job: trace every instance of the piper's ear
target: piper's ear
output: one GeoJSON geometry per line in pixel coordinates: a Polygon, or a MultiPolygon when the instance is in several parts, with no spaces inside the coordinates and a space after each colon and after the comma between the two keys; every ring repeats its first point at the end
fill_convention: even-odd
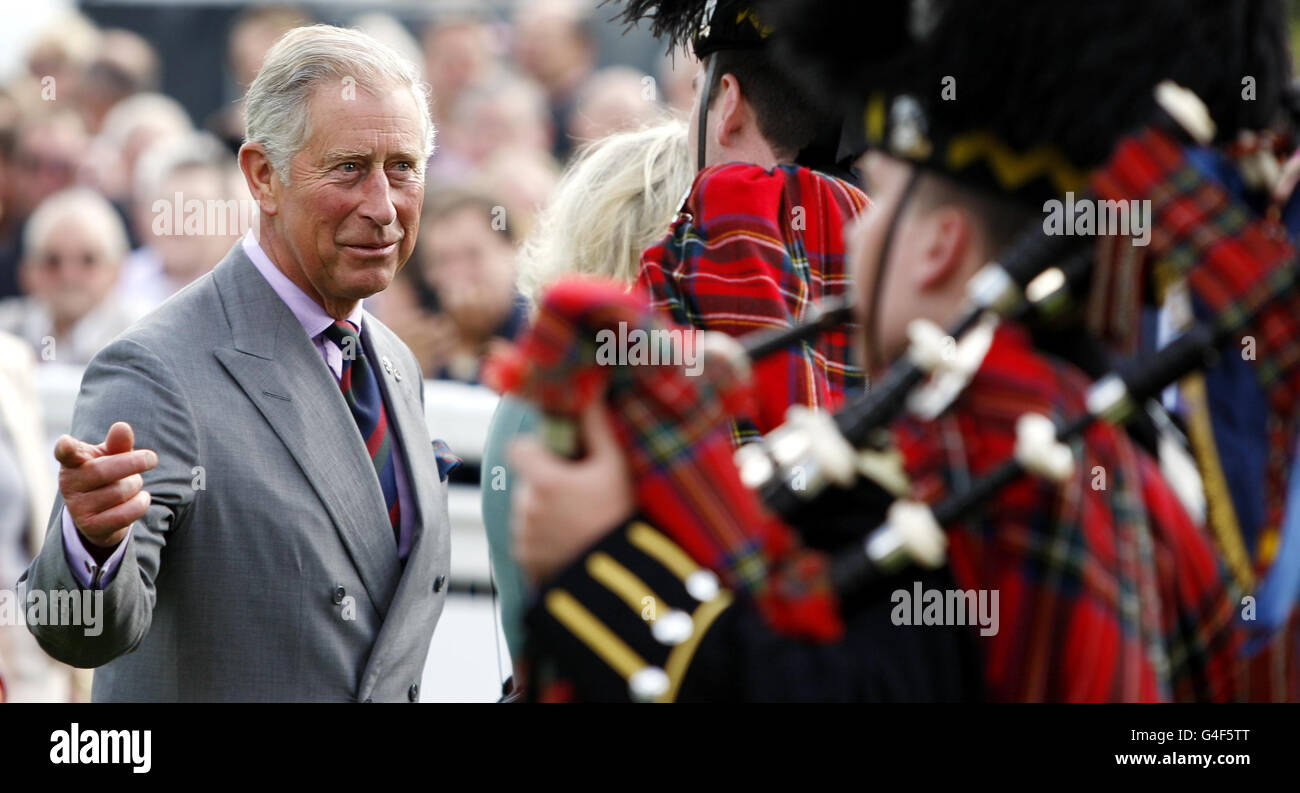
{"type": "Polygon", "coordinates": [[[241,147],[238,154],[238,160],[252,198],[257,202],[262,212],[268,215],[274,215],[278,210],[278,194],[283,184],[276,174],[264,146],[257,142],[246,142],[241,147]]]}
{"type": "Polygon", "coordinates": [[[715,141],[720,147],[727,147],[735,144],[745,125],[749,107],[742,94],[738,80],[730,73],[724,73],[720,79],[718,93],[714,103],[716,107],[710,111],[710,119],[716,112],[717,119],[714,123],[715,141]]]}
{"type": "Polygon", "coordinates": [[[973,238],[974,230],[971,217],[956,206],[939,206],[916,220],[921,225],[917,248],[918,252],[912,271],[915,285],[919,291],[931,291],[942,287],[953,277],[961,272],[973,238]]]}

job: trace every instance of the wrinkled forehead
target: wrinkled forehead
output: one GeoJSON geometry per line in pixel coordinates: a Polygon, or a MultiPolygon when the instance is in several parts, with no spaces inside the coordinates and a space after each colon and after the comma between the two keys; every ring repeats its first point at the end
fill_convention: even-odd
{"type": "Polygon", "coordinates": [[[426,120],[409,86],[389,85],[373,90],[343,81],[328,81],[316,88],[308,104],[308,135],[305,147],[321,154],[356,155],[403,154],[422,160],[426,120]]]}

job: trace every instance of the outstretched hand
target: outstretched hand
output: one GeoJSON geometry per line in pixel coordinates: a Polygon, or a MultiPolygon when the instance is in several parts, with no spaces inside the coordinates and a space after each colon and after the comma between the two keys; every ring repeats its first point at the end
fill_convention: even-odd
{"type": "Polygon", "coordinates": [[[90,444],[68,435],[61,436],[56,443],[53,454],[60,464],[59,488],[69,513],[78,529],[89,542],[101,547],[111,547],[121,542],[132,524],[143,516],[151,502],[150,494],[143,487],[142,473],[156,467],[158,456],[153,450],[135,450],[133,429],[125,422],[116,422],[110,428],[104,441],[98,444],[90,444]]]}

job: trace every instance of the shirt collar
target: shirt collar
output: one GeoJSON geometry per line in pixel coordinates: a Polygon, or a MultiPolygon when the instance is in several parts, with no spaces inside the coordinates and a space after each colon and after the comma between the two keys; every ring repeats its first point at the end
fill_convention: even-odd
{"type": "MultiPolygon", "coordinates": [[[[335,321],[319,304],[294,283],[272,262],[256,240],[250,228],[242,239],[242,249],[275,292],[291,311],[309,337],[313,340],[335,321]]],[[[363,303],[359,301],[356,307],[346,318],[360,331],[364,314],[363,303]]]]}

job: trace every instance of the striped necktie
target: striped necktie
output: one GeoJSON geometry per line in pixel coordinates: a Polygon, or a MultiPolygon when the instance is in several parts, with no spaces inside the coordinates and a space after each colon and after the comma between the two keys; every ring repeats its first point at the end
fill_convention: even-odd
{"type": "Polygon", "coordinates": [[[362,346],[356,326],[345,320],[339,320],[326,329],[322,334],[337,345],[343,354],[340,388],[355,420],[377,475],[388,511],[389,521],[400,546],[400,507],[396,483],[395,462],[389,425],[378,382],[362,346]]]}

